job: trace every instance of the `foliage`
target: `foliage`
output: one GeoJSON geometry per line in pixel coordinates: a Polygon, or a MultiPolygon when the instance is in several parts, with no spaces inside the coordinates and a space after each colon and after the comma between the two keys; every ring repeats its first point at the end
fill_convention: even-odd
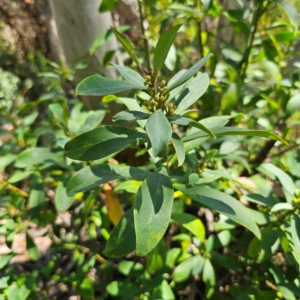
{"type": "MultiPolygon", "coordinates": [[[[115,28],[111,29],[132,61],[132,67],[111,63],[124,79],[112,80],[96,75],[84,79],[76,88],[77,95],[105,96],[95,111],[86,111],[78,99],[69,100],[57,83],[72,79],[71,71],[54,64],[42,75],[55,77],[47,93],[32,101],[27,101],[22,93],[16,94],[17,78],[4,72],[0,75],[11,80],[0,91],[1,115],[1,203],[1,232],[9,249],[20,234],[24,235],[33,271],[19,274],[11,264],[18,256],[16,252],[8,252],[0,258],[2,299],[48,299],[76,294],[85,299],[203,299],[299,299],[300,229],[299,78],[299,64],[291,65],[296,54],[298,33],[294,5],[283,1],[258,1],[248,7],[240,5],[225,10],[215,1],[174,1],[170,4],[163,1],[150,1],[139,9],[142,17],[147,13],[150,26],[145,52],[138,52],[125,35],[115,28]],[[225,18],[238,41],[221,43],[217,31],[203,30],[212,17],[220,22],[225,18]],[[127,108],[112,117],[113,125],[103,123],[109,101],[121,102],[127,108]],[[35,234],[38,228],[44,232],[37,238],[48,237],[52,244],[45,257],[35,234]],[[271,13],[275,10],[285,9],[287,16],[274,23],[271,13]],[[133,149],[134,163],[121,163],[122,154],[133,149]],[[111,95],[124,91],[128,97],[111,95]],[[146,53],[145,60],[141,60],[141,53],[146,53]]],[[[107,11],[116,6],[118,2],[103,1],[99,11],[107,11]]]]}

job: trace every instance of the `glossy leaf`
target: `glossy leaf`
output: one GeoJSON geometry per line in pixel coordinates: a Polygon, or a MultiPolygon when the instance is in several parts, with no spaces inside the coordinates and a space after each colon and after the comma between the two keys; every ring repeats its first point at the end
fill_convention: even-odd
{"type": "Polygon", "coordinates": [[[134,207],[134,216],[136,236],[136,252],[138,256],[143,256],[149,253],[158,243],[163,237],[169,224],[171,215],[173,200],[173,190],[172,183],[164,166],[163,168],[153,173],[148,177],[146,179],[141,186],[136,196],[134,207]]]}
{"type": "Polygon", "coordinates": [[[239,201],[228,195],[224,193],[208,187],[206,186],[195,186],[187,187],[180,184],[176,184],[175,188],[181,191],[185,195],[202,204],[225,215],[234,221],[249,229],[252,232],[260,239],[260,233],[259,229],[256,224],[251,217],[247,210],[239,201]]]}
{"type": "Polygon", "coordinates": [[[60,183],[56,189],[55,198],[54,200],[55,206],[58,212],[63,212],[69,209],[72,204],[74,200],[74,197],[69,197],[67,194],[66,182],[61,182],[60,183]]]}
{"type": "Polygon", "coordinates": [[[153,63],[154,73],[155,78],[161,69],[163,66],[171,46],[174,42],[177,33],[181,26],[181,23],[180,25],[176,25],[170,29],[163,33],[159,39],[154,52],[154,61],[153,63]]]}
{"type": "Polygon", "coordinates": [[[146,135],[144,134],[127,128],[115,126],[100,126],[92,130],[79,135],[70,141],[65,145],[65,155],[70,158],[77,160],[82,160],[84,161],[93,160],[105,157],[116,152],[145,143],[147,139],[146,135]]]}
{"type": "Polygon", "coordinates": [[[107,164],[97,164],[95,165],[88,166],[82,169],[72,176],[67,185],[67,192],[69,196],[72,196],[79,192],[83,192],[93,187],[103,183],[118,179],[128,179],[143,180],[151,174],[150,172],[141,170],[137,168],[126,166],[107,164]]]}
{"type": "Polygon", "coordinates": [[[129,124],[137,120],[145,120],[149,118],[150,116],[150,114],[138,111],[122,111],[113,116],[112,121],[121,124],[129,124]]]}
{"type": "Polygon", "coordinates": [[[112,63],[111,63],[128,82],[134,85],[139,85],[143,86],[145,81],[145,79],[138,73],[130,68],[112,63]]]}
{"type": "Polygon", "coordinates": [[[116,258],[123,257],[133,252],[136,248],[136,236],[135,232],[134,225],[133,209],[129,209],[124,215],[118,224],[113,230],[107,242],[104,254],[112,258],[116,258]]]}
{"type": "Polygon", "coordinates": [[[178,166],[180,166],[184,163],[185,159],[185,156],[184,145],[180,138],[176,133],[172,133],[172,136],[171,141],[173,144],[174,148],[176,152],[178,162],[178,166]]]}
{"type": "Polygon", "coordinates": [[[76,95],[80,95],[103,96],[104,95],[117,93],[128,90],[136,89],[143,90],[147,90],[148,88],[142,84],[133,84],[122,81],[117,80],[113,80],[102,77],[98,75],[94,75],[86,78],[79,83],[76,88],[76,95]]]}
{"type": "Polygon", "coordinates": [[[201,220],[198,218],[190,214],[186,213],[177,212],[172,214],[172,219],[179,223],[181,225],[195,236],[199,238],[203,243],[205,240],[206,233],[205,228],[201,220]]]}
{"type": "Polygon", "coordinates": [[[152,149],[154,157],[162,157],[166,154],[168,145],[168,142],[171,140],[172,130],[171,126],[168,120],[160,108],[153,113],[147,121],[146,125],[145,127],[150,140],[151,141],[152,149]]]}
{"type": "MultiPolygon", "coordinates": [[[[164,94],[166,94],[187,81],[198,72],[198,71],[206,62],[210,57],[213,54],[210,54],[204,57],[195,64],[189,69],[185,72],[176,80],[172,82],[173,83],[167,86],[168,87],[164,94]]],[[[176,75],[177,74],[173,75],[176,76],[176,75]]]]}
{"type": "Polygon", "coordinates": [[[184,92],[187,88],[188,92],[179,103],[175,111],[176,114],[180,115],[191,106],[204,94],[207,89],[209,85],[209,78],[207,73],[201,73],[199,72],[196,77],[192,79],[190,83],[185,87],[184,92]]]}
{"type": "MultiPolygon", "coordinates": [[[[272,132],[263,130],[255,130],[239,128],[223,127],[215,127],[210,129],[212,133],[216,136],[236,135],[255,136],[272,139],[275,140],[279,141],[285,144],[287,144],[287,142],[272,132]]],[[[184,143],[198,138],[202,138],[207,136],[207,133],[201,132],[194,132],[196,133],[189,134],[185,137],[183,139],[184,143]]]]}

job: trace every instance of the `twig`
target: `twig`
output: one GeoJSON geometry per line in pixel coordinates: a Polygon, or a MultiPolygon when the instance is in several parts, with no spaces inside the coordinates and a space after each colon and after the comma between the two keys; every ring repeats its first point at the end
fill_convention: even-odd
{"type": "Polygon", "coordinates": [[[28,198],[28,194],[22,190],[12,185],[7,182],[0,179],[0,184],[3,184],[5,188],[6,188],[17,193],[21,196],[25,198],[28,198]]]}
{"type": "MultiPolygon", "coordinates": [[[[204,52],[202,36],[202,19],[201,21],[198,17],[197,19],[198,31],[198,39],[199,49],[199,53],[200,57],[204,57],[204,52]]],[[[197,0],[197,9],[200,13],[201,9],[201,0],[197,0]]],[[[203,71],[205,71],[205,67],[204,66],[202,67],[203,71]]]]}
{"type": "Polygon", "coordinates": [[[142,34],[142,38],[144,42],[144,44],[146,55],[146,59],[148,71],[151,75],[151,71],[150,54],[149,45],[148,41],[146,37],[145,31],[144,24],[145,17],[143,7],[145,7],[143,0],[138,0],[138,4],[140,16],[140,25],[142,34]]]}

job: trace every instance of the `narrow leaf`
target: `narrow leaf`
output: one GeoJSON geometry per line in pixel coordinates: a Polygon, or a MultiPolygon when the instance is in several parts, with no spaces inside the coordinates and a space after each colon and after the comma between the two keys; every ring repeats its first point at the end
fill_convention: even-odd
{"type": "Polygon", "coordinates": [[[180,138],[176,133],[172,133],[172,137],[171,140],[175,149],[178,161],[178,166],[180,166],[184,163],[185,159],[185,156],[184,145],[180,138]]]}
{"type": "Polygon", "coordinates": [[[93,160],[105,157],[113,153],[123,150],[127,148],[132,147],[145,143],[147,140],[146,134],[135,131],[127,128],[115,126],[100,126],[92,130],[84,133],[76,137],[70,141],[65,145],[65,154],[66,156],[76,160],[82,160],[84,161],[93,160]]]}
{"type": "Polygon", "coordinates": [[[146,126],[146,130],[148,135],[151,142],[154,157],[162,157],[166,154],[168,145],[169,140],[170,141],[172,133],[172,129],[170,124],[168,120],[164,114],[161,109],[159,109],[153,113],[147,121],[146,126]]]}
{"type": "Polygon", "coordinates": [[[195,186],[187,187],[183,185],[176,184],[175,188],[179,190],[187,196],[200,203],[229,217],[229,218],[247,228],[255,234],[260,239],[260,233],[259,229],[256,224],[252,219],[246,208],[237,200],[230,196],[224,193],[210,188],[206,186],[195,186]]]}
{"type": "Polygon", "coordinates": [[[178,31],[181,26],[181,24],[177,25],[163,33],[159,39],[154,52],[154,61],[153,65],[154,69],[154,76],[156,77],[158,73],[164,64],[165,61],[171,46],[174,42],[176,35],[178,31]]]}
{"type": "Polygon", "coordinates": [[[85,167],[72,176],[69,181],[67,185],[67,191],[69,196],[72,196],[79,192],[83,192],[89,189],[98,185],[112,180],[121,179],[126,179],[143,180],[151,174],[150,172],[141,170],[137,168],[126,166],[106,164],[98,164],[85,167]]]}
{"type": "Polygon", "coordinates": [[[113,122],[115,122],[121,124],[129,124],[137,120],[145,120],[149,118],[150,116],[150,114],[138,111],[122,111],[118,113],[112,118],[113,122]]]}
{"type": "Polygon", "coordinates": [[[215,136],[212,132],[211,130],[210,130],[205,126],[201,123],[199,122],[194,122],[194,121],[189,124],[189,125],[193,127],[195,127],[207,133],[211,138],[215,138],[215,136]]]}
{"type": "Polygon", "coordinates": [[[125,66],[118,65],[111,62],[111,63],[120,73],[128,82],[134,85],[139,85],[143,86],[145,81],[145,80],[140,74],[133,70],[125,66]]]}
{"type": "Polygon", "coordinates": [[[133,84],[121,81],[108,79],[98,75],[94,75],[86,78],[79,83],[76,88],[76,95],[83,95],[102,96],[104,95],[118,93],[123,91],[135,89],[144,90],[149,89],[142,84],[133,84]]]}
{"type": "Polygon", "coordinates": [[[114,32],[116,37],[130,57],[137,65],[140,69],[141,70],[143,69],[138,60],[134,52],[133,46],[132,45],[130,41],[121,33],[116,29],[112,27],[111,28],[114,32]]]}
{"type": "Polygon", "coordinates": [[[194,76],[197,71],[201,68],[210,57],[213,54],[208,54],[210,55],[205,56],[189,69],[184,73],[175,81],[170,85],[168,87],[164,94],[166,94],[177,87],[184,83],[188,80],[193,76],[194,76]]]}
{"type": "Polygon", "coordinates": [[[136,252],[138,256],[143,256],[149,253],[158,243],[163,237],[166,231],[170,221],[173,202],[173,195],[174,193],[171,181],[165,167],[151,174],[141,186],[136,196],[136,200],[134,206],[134,219],[136,235],[136,252]]]}
{"type": "Polygon", "coordinates": [[[136,237],[135,233],[134,224],[133,209],[129,209],[124,215],[116,227],[112,231],[109,239],[108,239],[104,253],[106,255],[109,257],[114,258],[124,257],[132,252],[136,249],[136,237]]]}
{"type": "Polygon", "coordinates": [[[199,72],[196,77],[192,79],[190,83],[188,84],[184,90],[184,92],[187,88],[189,91],[180,102],[177,107],[175,111],[175,113],[180,115],[193,104],[204,94],[207,89],[209,85],[209,77],[207,73],[201,73],[199,72]]]}
{"type": "MultiPolygon", "coordinates": [[[[211,132],[216,136],[238,135],[253,136],[257,136],[271,139],[279,141],[285,144],[287,144],[287,142],[272,132],[263,130],[255,130],[239,128],[223,127],[213,127],[215,128],[211,128],[211,132]]],[[[183,138],[183,141],[186,142],[199,138],[202,138],[208,136],[208,134],[203,132],[197,132],[190,134],[183,138]]]]}

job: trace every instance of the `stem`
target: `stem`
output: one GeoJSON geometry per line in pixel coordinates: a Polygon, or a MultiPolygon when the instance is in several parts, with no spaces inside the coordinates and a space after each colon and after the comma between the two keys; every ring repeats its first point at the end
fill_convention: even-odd
{"type": "Polygon", "coordinates": [[[7,182],[0,179],[0,184],[3,184],[3,187],[8,189],[17,193],[21,196],[25,198],[28,198],[28,194],[20,189],[8,183],[7,182]]]}
{"type": "Polygon", "coordinates": [[[146,37],[145,31],[144,24],[145,17],[143,7],[145,7],[143,0],[138,0],[138,5],[140,17],[140,25],[142,34],[142,38],[144,42],[144,46],[146,54],[146,57],[145,57],[147,64],[148,72],[150,75],[152,70],[151,68],[150,57],[150,53],[148,41],[146,37]]]}
{"type": "MultiPolygon", "coordinates": [[[[199,49],[199,53],[200,57],[204,57],[204,52],[202,36],[202,26],[201,21],[198,17],[197,19],[198,31],[198,39],[199,49]]],[[[197,0],[197,9],[200,13],[201,9],[201,0],[197,0]]],[[[204,72],[205,69],[204,68],[206,67],[202,66],[204,72]]]]}
{"type": "Polygon", "coordinates": [[[246,76],[246,72],[249,64],[249,60],[254,41],[258,26],[258,21],[259,23],[260,18],[267,7],[269,3],[264,8],[263,5],[263,1],[257,1],[257,2],[259,6],[258,7],[254,14],[251,26],[251,30],[246,50],[242,59],[240,63],[239,64],[239,76],[241,81],[241,85],[243,85],[246,76]]]}

